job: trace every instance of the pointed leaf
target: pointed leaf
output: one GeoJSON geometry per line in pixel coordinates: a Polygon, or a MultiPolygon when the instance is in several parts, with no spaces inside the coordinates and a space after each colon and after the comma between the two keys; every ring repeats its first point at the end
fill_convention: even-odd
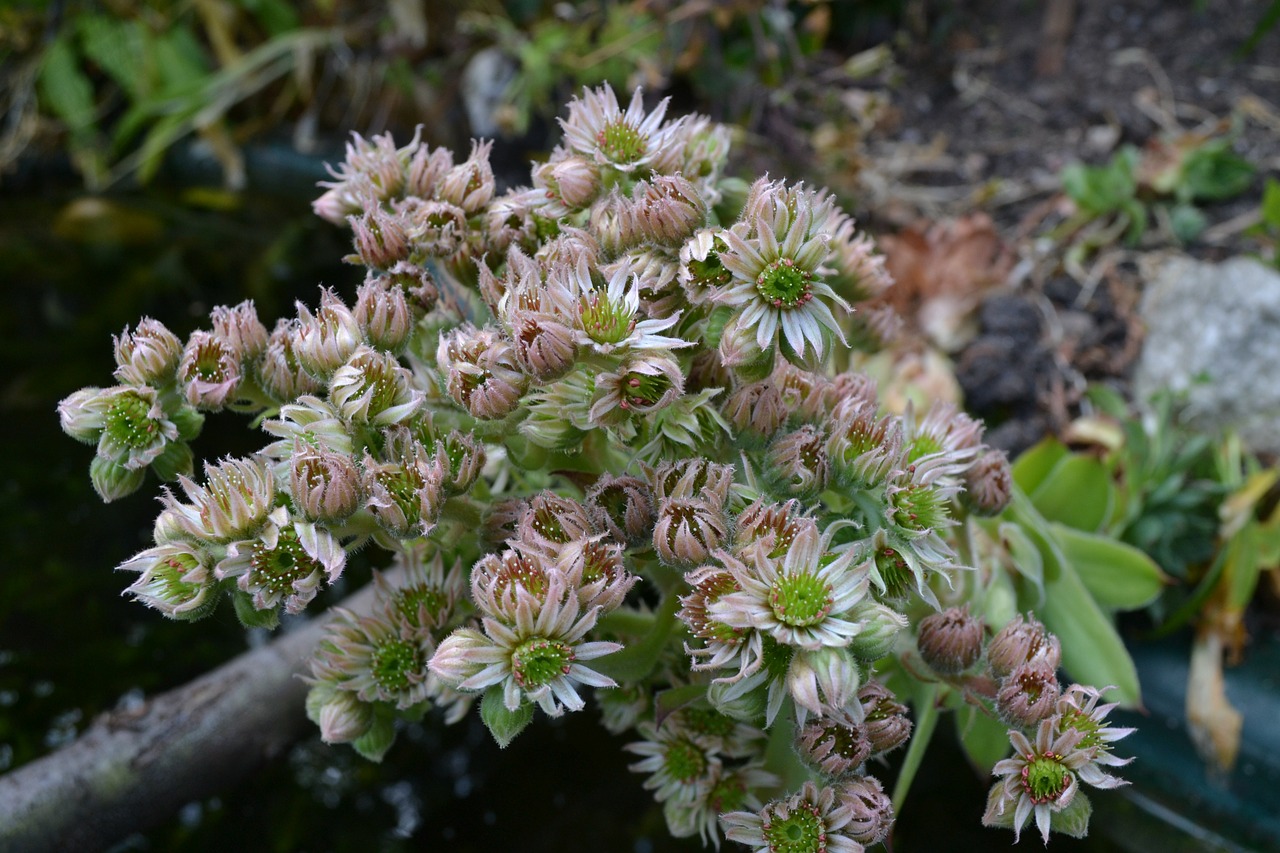
{"type": "Polygon", "coordinates": [[[1103,607],[1127,610],[1142,608],[1153,602],[1172,581],[1151,558],[1137,548],[1102,535],[1084,532],[1059,524],[1051,524],[1051,530],[1057,539],[1063,555],[1075,570],[1093,598],[1103,607]]]}

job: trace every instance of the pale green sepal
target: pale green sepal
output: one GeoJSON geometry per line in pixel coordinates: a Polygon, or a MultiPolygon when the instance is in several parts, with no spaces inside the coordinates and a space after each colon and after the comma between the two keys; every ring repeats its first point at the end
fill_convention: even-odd
{"type": "Polygon", "coordinates": [[[1051,830],[1076,838],[1082,838],[1087,835],[1089,822],[1092,812],[1092,806],[1088,797],[1082,791],[1078,790],[1071,802],[1064,810],[1053,814],[1051,822],[1051,830]]]}
{"type": "Polygon", "coordinates": [[[395,713],[388,707],[379,704],[374,710],[373,721],[368,731],[351,742],[351,746],[364,758],[379,764],[396,739],[395,713]]]}
{"type": "Polygon", "coordinates": [[[252,595],[237,588],[232,588],[231,595],[237,617],[243,626],[247,628],[264,628],[268,630],[273,630],[279,625],[279,616],[278,609],[274,607],[267,610],[259,610],[254,607],[252,595]]]}
{"type": "Polygon", "coordinates": [[[514,712],[505,706],[502,685],[494,685],[484,692],[481,703],[481,718],[500,748],[506,748],[532,720],[534,713],[533,703],[524,700],[514,712]]]}
{"type": "Polygon", "coordinates": [[[95,490],[104,502],[108,503],[137,491],[142,485],[145,479],[145,468],[131,470],[106,457],[98,455],[90,463],[90,477],[95,490]]]}
{"type": "Polygon", "coordinates": [[[168,443],[161,454],[151,463],[151,469],[162,481],[173,482],[181,475],[190,477],[194,469],[194,457],[189,445],[182,441],[168,443]]]}

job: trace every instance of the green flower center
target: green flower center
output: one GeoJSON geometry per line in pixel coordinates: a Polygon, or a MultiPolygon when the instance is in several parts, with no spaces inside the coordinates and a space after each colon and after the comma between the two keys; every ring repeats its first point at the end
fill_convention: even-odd
{"type": "Polygon", "coordinates": [[[601,152],[612,162],[622,164],[631,163],[641,158],[647,150],[647,137],[624,119],[619,118],[607,125],[597,133],[596,141],[601,152]]]}
{"type": "Polygon", "coordinates": [[[701,747],[686,738],[678,738],[667,745],[664,755],[664,768],[671,777],[681,782],[692,783],[703,775],[707,766],[707,755],[701,747]]]}
{"type": "Polygon", "coordinates": [[[821,622],[829,613],[833,602],[830,585],[808,571],[799,573],[779,576],[775,581],[770,592],[769,604],[779,621],[793,627],[807,627],[821,622]]]}
{"type": "Polygon", "coordinates": [[[913,439],[906,448],[906,458],[908,462],[915,462],[924,457],[944,450],[943,446],[933,437],[926,435],[920,435],[913,439]]]}
{"type": "Polygon", "coordinates": [[[831,744],[830,752],[844,759],[851,760],[864,754],[864,740],[861,736],[861,731],[852,727],[836,724],[830,724],[824,728],[824,741],[831,744]]]}
{"type": "Polygon", "coordinates": [[[533,689],[547,684],[559,677],[568,673],[575,656],[571,648],[564,643],[543,638],[535,638],[527,641],[516,648],[512,655],[512,671],[515,683],[524,689],[533,689]]]}
{"type": "Polygon", "coordinates": [[[705,260],[691,260],[688,264],[688,269],[694,284],[704,287],[712,287],[728,285],[732,277],[728,270],[723,266],[717,254],[711,252],[705,260]]]}
{"type": "Polygon", "coordinates": [[[682,713],[683,722],[695,733],[719,737],[727,737],[733,734],[736,724],[734,720],[710,708],[686,707],[682,713]]]}
{"type": "Polygon", "coordinates": [[[889,516],[893,523],[908,530],[921,531],[936,529],[944,525],[949,516],[946,506],[932,487],[916,484],[910,484],[899,490],[895,491],[890,501],[889,516]]]}
{"type": "Polygon", "coordinates": [[[875,554],[875,561],[876,567],[885,586],[885,597],[891,599],[899,599],[905,596],[914,586],[914,574],[910,566],[897,550],[890,548],[883,548],[875,554]]]}
{"type": "Polygon", "coordinates": [[[372,652],[370,666],[373,679],[383,691],[394,694],[402,692],[410,687],[412,674],[421,672],[423,667],[420,652],[416,645],[404,640],[394,639],[379,644],[372,652]]]}
{"type": "Polygon", "coordinates": [[[548,580],[545,570],[528,560],[517,557],[513,558],[509,557],[503,561],[496,586],[497,592],[501,594],[511,587],[517,585],[523,588],[536,597],[541,598],[546,592],[548,585],[548,580]]]}
{"type": "Polygon", "coordinates": [[[319,567],[319,563],[308,554],[299,541],[296,531],[291,527],[279,531],[275,549],[270,549],[260,541],[254,544],[251,560],[252,572],[252,583],[276,595],[288,595],[295,592],[294,583],[308,577],[319,567]]]}
{"type": "Polygon", "coordinates": [[[209,339],[197,347],[194,358],[185,372],[184,379],[188,381],[197,380],[208,382],[221,382],[230,374],[229,354],[221,342],[215,339],[209,339]]]}
{"type": "Polygon", "coordinates": [[[198,559],[191,554],[172,555],[157,566],[153,576],[163,589],[165,599],[179,601],[188,600],[196,596],[202,588],[202,584],[186,582],[185,575],[200,566],[198,559]]]}
{"type": "Polygon", "coordinates": [[[580,319],[585,332],[594,342],[602,344],[618,344],[627,338],[635,328],[634,314],[624,305],[616,304],[605,296],[594,293],[583,297],[579,304],[580,319]]]}
{"type": "Polygon", "coordinates": [[[646,410],[659,402],[672,388],[671,380],[663,373],[653,375],[636,372],[629,372],[623,378],[620,391],[622,398],[618,405],[623,409],[637,408],[646,410]]]}
{"type": "Polygon", "coordinates": [[[758,294],[776,308],[787,310],[802,306],[813,298],[812,287],[812,273],[799,267],[790,258],[782,258],[767,265],[759,274],[756,281],[756,289],[758,294]]]}
{"type": "Polygon", "coordinates": [[[741,780],[736,777],[728,777],[720,780],[712,789],[708,795],[708,803],[714,811],[721,813],[742,810],[746,804],[747,789],[741,780]]]}
{"type": "Polygon", "coordinates": [[[449,603],[448,598],[441,589],[425,584],[419,584],[398,589],[394,603],[398,612],[412,624],[418,625],[421,614],[425,613],[426,617],[433,625],[438,622],[448,609],[449,603]]]}
{"type": "Polygon", "coordinates": [[[1047,753],[1043,756],[1034,758],[1022,770],[1023,787],[1034,803],[1039,804],[1053,801],[1063,793],[1068,785],[1070,772],[1057,758],[1053,753],[1047,753]]]}
{"type": "Polygon", "coordinates": [[[138,393],[128,392],[117,396],[106,414],[106,432],[112,442],[119,446],[136,449],[147,447],[154,442],[159,429],[159,421],[148,416],[152,405],[138,393]]]}
{"type": "Polygon", "coordinates": [[[1093,719],[1087,714],[1079,710],[1071,710],[1063,715],[1059,729],[1064,730],[1069,728],[1081,733],[1082,737],[1077,747],[1083,749],[1097,748],[1104,750],[1109,750],[1111,746],[1100,737],[1101,723],[1093,719]]]}
{"type": "Polygon", "coordinates": [[[762,826],[764,840],[771,853],[824,853],[827,849],[827,840],[826,829],[820,817],[817,807],[809,803],[803,803],[790,811],[785,818],[776,817],[771,809],[762,826]]]}

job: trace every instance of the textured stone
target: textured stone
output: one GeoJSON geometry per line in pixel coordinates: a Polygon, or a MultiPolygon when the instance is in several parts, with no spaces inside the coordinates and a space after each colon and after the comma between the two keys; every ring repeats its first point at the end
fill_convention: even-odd
{"type": "Polygon", "coordinates": [[[1205,430],[1233,428],[1252,449],[1280,453],[1280,273],[1248,258],[1236,257],[1218,265],[1179,257],[1162,262],[1150,277],[1141,299],[1140,310],[1147,332],[1135,377],[1135,396],[1144,400],[1163,388],[1187,394],[1184,415],[1192,425],[1205,430]]]}

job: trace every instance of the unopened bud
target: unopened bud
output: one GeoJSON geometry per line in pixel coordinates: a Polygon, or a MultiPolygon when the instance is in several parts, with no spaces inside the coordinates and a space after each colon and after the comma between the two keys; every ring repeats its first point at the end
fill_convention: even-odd
{"type": "Polygon", "coordinates": [[[909,739],[913,725],[906,716],[908,708],[897,701],[895,695],[879,682],[870,680],[858,691],[858,700],[863,712],[863,723],[872,746],[872,756],[884,754],[902,745],[909,739]]]}
{"type": "Polygon", "coordinates": [[[984,634],[984,625],[981,619],[970,615],[967,605],[962,608],[953,608],[927,616],[920,622],[917,642],[922,658],[934,670],[945,675],[956,675],[971,667],[981,656],[984,634]]]}
{"type": "Polygon", "coordinates": [[[215,307],[211,313],[211,319],[215,335],[226,343],[242,364],[252,363],[261,356],[268,343],[268,333],[264,325],[259,320],[252,300],[247,300],[233,307],[221,306],[215,307]]]}
{"type": "Polygon", "coordinates": [[[138,572],[141,576],[124,591],[135,599],[160,611],[169,618],[194,621],[210,614],[218,602],[212,571],[213,561],[204,550],[188,543],[178,542],[160,545],[143,551],[120,565],[118,570],[138,572]]]}
{"type": "Polygon", "coordinates": [[[129,469],[110,459],[96,455],[90,464],[90,477],[95,490],[104,502],[110,502],[139,490],[145,478],[145,468],[129,469]]]}
{"type": "Polygon", "coordinates": [[[845,781],[837,790],[837,799],[850,815],[850,821],[842,828],[842,832],[848,835],[861,845],[871,846],[884,840],[892,829],[895,817],[891,799],[886,795],[879,780],[872,776],[862,776],[845,781]]]}
{"type": "Polygon", "coordinates": [[[361,263],[375,269],[388,269],[397,263],[408,258],[410,251],[410,225],[402,215],[386,211],[377,201],[368,200],[362,215],[348,217],[354,238],[355,256],[349,256],[344,260],[361,263]]]}
{"type": "Polygon", "coordinates": [[[637,477],[625,476],[616,477],[606,472],[587,492],[584,501],[588,514],[598,530],[604,531],[613,539],[628,544],[637,543],[652,534],[655,517],[651,491],[647,483],[637,477]]]}
{"type": "Polygon", "coordinates": [[[314,377],[325,380],[347,361],[364,340],[360,327],[349,307],[330,289],[322,288],[319,308],[314,316],[301,302],[297,303],[299,322],[293,344],[293,350],[299,365],[314,377]]]}
{"type": "Polygon", "coordinates": [[[849,618],[863,623],[863,628],[851,642],[849,648],[856,656],[865,661],[875,661],[893,652],[898,636],[908,623],[906,616],[890,607],[868,597],[857,604],[850,613],[849,618]]]}
{"type": "Polygon", "coordinates": [[[117,364],[115,375],[120,381],[129,384],[161,387],[172,382],[183,351],[182,342],[160,322],[150,318],[144,318],[133,333],[126,327],[121,336],[114,338],[115,359],[117,364]]]}
{"type": "Polygon", "coordinates": [[[450,396],[473,416],[482,419],[501,419],[516,410],[529,380],[519,368],[512,345],[494,329],[478,329],[467,324],[441,336],[437,351],[437,365],[446,376],[447,389],[450,396]]]}
{"type": "Polygon", "coordinates": [[[341,522],[357,511],[361,503],[361,490],[360,475],[353,460],[347,455],[321,447],[316,447],[296,439],[290,464],[291,493],[297,510],[309,521],[328,523],[341,522]]]}
{"type": "Polygon", "coordinates": [[[1047,631],[1044,625],[1033,618],[1028,620],[1019,614],[993,637],[987,649],[988,661],[996,678],[1003,679],[1024,663],[1044,661],[1052,670],[1056,670],[1061,661],[1061,646],[1057,637],[1047,631]]]}
{"type": "Polygon", "coordinates": [[[493,142],[489,140],[482,142],[473,141],[470,155],[466,161],[454,167],[445,174],[436,190],[437,198],[462,209],[468,215],[475,214],[485,207],[493,196],[496,184],[489,158],[493,142]]]}
{"type": "Polygon", "coordinates": [[[770,447],[766,456],[766,464],[770,480],[778,491],[794,497],[806,498],[815,496],[826,487],[831,466],[825,449],[826,437],[817,427],[806,424],[796,430],[778,436],[770,447]]]}
{"type": "Polygon", "coordinates": [[[691,568],[707,560],[712,550],[721,546],[728,539],[728,521],[720,505],[704,500],[685,498],[668,498],[659,504],[657,521],[654,528],[653,538],[655,551],[663,562],[676,567],[691,568]]]}
{"type": "Polygon", "coordinates": [[[360,701],[354,692],[335,688],[328,683],[320,682],[313,685],[307,695],[306,705],[308,717],[319,726],[322,740],[330,744],[354,741],[369,731],[373,722],[373,705],[360,701]]]}
{"type": "Polygon", "coordinates": [[[413,319],[404,288],[399,285],[391,274],[367,277],[357,291],[357,299],[353,314],[368,344],[374,348],[396,353],[402,349],[413,326],[413,319]]]}
{"type": "Polygon", "coordinates": [[[294,402],[300,396],[312,394],[321,389],[322,384],[302,367],[295,351],[300,324],[298,320],[280,319],[270,337],[262,359],[257,366],[257,376],[260,387],[273,400],[281,404],[294,402]]]}
{"type": "Polygon", "coordinates": [[[334,373],[329,386],[329,398],[346,422],[383,426],[403,422],[421,407],[425,395],[414,387],[411,374],[390,354],[362,346],[354,352],[347,362],[334,373]]]}
{"type": "Polygon", "coordinates": [[[1013,485],[1011,468],[1006,454],[1000,450],[988,449],[966,470],[964,500],[975,512],[987,516],[999,514],[1008,504],[1012,495],[1013,485]]]}

